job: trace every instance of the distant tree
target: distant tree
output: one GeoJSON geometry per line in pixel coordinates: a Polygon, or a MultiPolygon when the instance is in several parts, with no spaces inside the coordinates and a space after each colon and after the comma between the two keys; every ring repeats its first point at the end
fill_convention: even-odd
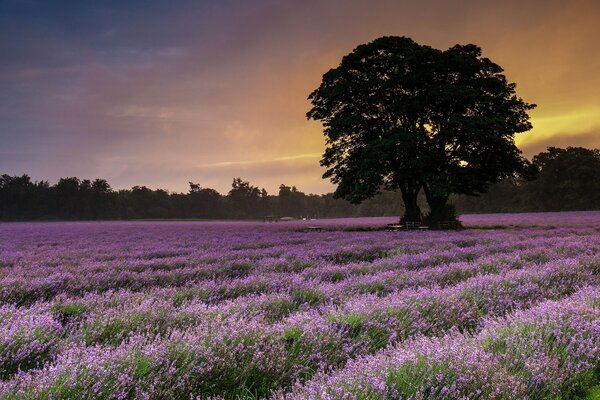
{"type": "Polygon", "coordinates": [[[262,188],[260,191],[258,206],[258,208],[256,211],[256,215],[259,217],[263,217],[268,215],[272,215],[273,205],[272,196],[269,195],[266,189],[262,188]]]}
{"type": "Polygon", "coordinates": [[[156,190],[153,190],[145,186],[133,186],[130,192],[124,192],[127,206],[126,211],[126,218],[169,218],[170,216],[169,192],[160,189],[156,190]]]}
{"type": "Polygon", "coordinates": [[[190,190],[189,188],[189,193],[191,194],[199,192],[201,189],[201,188],[200,184],[195,183],[191,182],[189,182],[190,190]]]}
{"type": "Polygon", "coordinates": [[[262,191],[257,187],[251,185],[249,181],[244,181],[240,178],[233,178],[232,187],[228,194],[228,197],[234,210],[234,213],[241,217],[253,217],[261,215],[261,198],[266,195],[266,191],[262,191]]]}
{"type": "Polygon", "coordinates": [[[90,200],[92,211],[93,219],[101,219],[114,218],[118,216],[118,211],[116,205],[116,199],[117,195],[111,188],[107,181],[103,179],[95,179],[91,184],[91,200],[90,200]]]}
{"type": "Polygon", "coordinates": [[[216,190],[208,188],[202,188],[199,184],[190,182],[189,198],[191,203],[190,211],[192,216],[196,218],[222,218],[221,195],[216,190]]]}
{"type": "Polygon", "coordinates": [[[481,55],[481,49],[474,45],[457,45],[444,51],[421,45],[406,37],[382,37],[370,43],[359,46],[343,58],[340,65],[325,74],[321,84],[309,97],[312,106],[306,117],[323,122],[327,146],[320,164],[327,168],[324,176],[337,185],[335,196],[357,204],[384,190],[401,190],[405,211],[404,220],[421,220],[421,211],[417,201],[419,192],[423,189],[430,209],[430,220],[435,221],[454,217],[447,201],[451,193],[476,194],[485,191],[490,184],[529,170],[529,165],[514,143],[514,134],[532,129],[527,112],[536,106],[519,99],[515,93],[515,84],[507,82],[501,67],[481,55]]]}
{"type": "Polygon", "coordinates": [[[35,185],[28,175],[14,176],[3,174],[0,178],[0,214],[4,220],[18,220],[30,218],[34,214],[33,210],[35,201],[35,185]]]}
{"type": "Polygon", "coordinates": [[[279,187],[278,199],[279,203],[279,213],[283,216],[288,216],[299,217],[306,214],[306,195],[298,190],[295,186],[287,186],[282,183],[279,187]]]}
{"type": "Polygon", "coordinates": [[[550,147],[545,151],[533,157],[533,164],[539,169],[540,173],[536,180],[529,182],[525,190],[530,198],[530,202],[540,211],[571,210],[600,209],[600,149],[588,149],[580,147],[569,147],[565,149],[550,147]]]}
{"type": "Polygon", "coordinates": [[[68,177],[59,179],[58,183],[52,187],[55,194],[56,207],[61,218],[68,219],[79,219],[80,216],[81,206],[80,187],[81,181],[76,177],[68,177]]]}
{"type": "Polygon", "coordinates": [[[112,189],[107,181],[103,179],[95,179],[92,184],[92,189],[95,193],[104,194],[110,193],[112,189]]]}

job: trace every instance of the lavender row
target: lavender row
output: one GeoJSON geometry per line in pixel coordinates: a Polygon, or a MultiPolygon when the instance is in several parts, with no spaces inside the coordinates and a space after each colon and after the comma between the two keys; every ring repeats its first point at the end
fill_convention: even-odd
{"type": "Polygon", "coordinates": [[[502,319],[490,321],[479,335],[473,336],[452,333],[442,338],[429,338],[421,337],[385,350],[379,354],[354,360],[343,369],[330,373],[320,373],[307,383],[298,386],[289,393],[279,396],[288,399],[358,399],[415,398],[508,399],[573,398],[583,395],[597,383],[600,361],[600,289],[590,287],[562,301],[549,301],[529,310],[517,312],[502,319]]]}
{"type": "MultiPolygon", "coordinates": [[[[322,286],[317,289],[308,282],[301,281],[290,293],[277,293],[269,295],[242,297],[215,307],[192,300],[186,301],[180,308],[181,299],[187,299],[190,292],[179,289],[161,289],[140,293],[126,292],[109,292],[105,294],[88,294],[80,298],[59,297],[56,301],[49,303],[39,303],[28,310],[7,306],[2,307],[3,333],[4,354],[10,353],[9,348],[24,349],[18,357],[7,355],[3,356],[4,375],[15,370],[16,365],[27,368],[37,365],[50,352],[56,349],[56,337],[43,333],[49,322],[53,329],[59,322],[69,335],[76,326],[85,342],[119,342],[131,332],[163,334],[169,329],[192,325],[215,315],[236,315],[275,321],[297,311],[326,302],[330,304],[333,297],[338,295],[339,285],[332,284],[327,287],[322,286]],[[36,316],[36,321],[42,321],[42,325],[32,323],[31,318],[24,318],[23,315],[36,316]],[[34,343],[32,334],[38,332],[34,343]]],[[[404,285],[397,284],[396,292],[403,287],[417,287],[421,285],[441,284],[449,285],[468,278],[480,272],[490,272],[490,264],[478,265],[461,263],[456,265],[444,266],[423,270],[410,276],[402,276],[404,285]]],[[[370,286],[365,286],[367,282],[362,280],[352,287],[361,288],[380,288],[384,286],[378,281],[370,281],[370,286]]],[[[514,260],[503,264],[495,263],[508,268],[514,266],[514,260]]],[[[350,292],[346,299],[358,293],[350,292]]]]}
{"type": "MultiPolygon", "coordinates": [[[[138,368],[142,353],[150,375],[144,379],[152,382],[168,383],[162,375],[170,368],[184,383],[183,392],[227,396],[246,392],[267,395],[273,390],[289,386],[295,381],[308,379],[315,373],[343,366],[349,359],[373,352],[416,335],[441,335],[455,328],[465,332],[476,331],[484,317],[503,315],[513,310],[530,306],[548,298],[561,298],[588,284],[595,282],[596,277],[577,263],[545,267],[537,271],[514,271],[502,276],[481,276],[447,289],[425,289],[399,292],[383,298],[369,295],[350,301],[342,306],[294,313],[277,323],[269,324],[259,318],[248,318],[243,314],[228,314],[212,308],[191,304],[172,316],[151,302],[129,312],[122,310],[99,318],[72,334],[63,350],[55,352],[56,361],[45,365],[40,372],[23,373],[8,381],[7,385],[17,384],[24,389],[19,395],[27,398],[29,390],[40,391],[34,397],[56,390],[77,390],[83,396],[98,396],[97,390],[120,394],[119,387],[114,386],[117,376],[102,377],[108,386],[100,384],[96,375],[88,379],[100,388],[83,385],[91,368],[106,369],[126,380],[122,385],[130,390],[141,391],[146,383],[136,382],[136,373],[126,368],[138,368]],[[33,390],[25,383],[28,379],[35,383],[46,382],[47,386],[33,390]],[[75,380],[67,384],[63,380],[68,376],[75,380]]],[[[146,388],[152,396],[166,389],[146,388]]]]}
{"type": "MultiPolygon", "coordinates": [[[[503,260],[496,255],[501,252],[520,258],[517,262],[541,262],[583,254],[595,255],[600,245],[597,237],[579,239],[566,245],[563,240],[554,238],[540,238],[500,245],[496,243],[485,245],[464,242],[466,246],[453,250],[436,250],[413,254],[411,249],[400,248],[386,253],[387,258],[380,258],[370,262],[354,263],[343,265],[333,264],[322,259],[270,258],[259,260],[243,259],[227,264],[216,262],[210,265],[190,265],[190,260],[183,256],[173,258],[146,260],[124,265],[114,262],[96,262],[88,264],[47,268],[31,266],[16,267],[0,269],[0,303],[28,304],[41,299],[50,299],[61,293],[80,294],[121,288],[142,291],[152,287],[180,286],[203,288],[196,292],[207,301],[214,302],[249,294],[280,292],[296,285],[303,279],[313,284],[326,284],[340,282],[345,286],[360,286],[360,281],[366,275],[380,274],[384,276],[389,270],[393,276],[399,271],[418,269],[455,262],[493,258],[503,260]],[[548,252],[546,248],[552,248],[556,251],[548,252]],[[400,252],[409,253],[396,255],[400,252]]],[[[395,286],[393,279],[388,286],[395,286]]],[[[390,290],[384,284],[383,290],[390,290]]]]}

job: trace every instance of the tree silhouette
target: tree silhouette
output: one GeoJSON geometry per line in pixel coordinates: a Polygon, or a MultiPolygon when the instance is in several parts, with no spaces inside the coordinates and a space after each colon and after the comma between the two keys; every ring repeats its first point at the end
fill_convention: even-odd
{"type": "Polygon", "coordinates": [[[445,51],[418,44],[406,37],[382,37],[370,43],[359,46],[343,58],[340,65],[324,74],[321,85],[308,96],[312,106],[306,117],[323,122],[327,146],[320,164],[327,168],[324,176],[337,185],[335,196],[357,204],[385,189],[401,191],[405,209],[404,220],[419,221],[422,214],[417,203],[418,193],[423,189],[430,209],[430,222],[451,219],[455,216],[447,203],[450,194],[475,194],[484,192],[490,184],[529,170],[529,165],[514,143],[514,134],[532,129],[527,111],[535,107],[515,95],[515,84],[507,82],[501,67],[481,55],[481,49],[474,45],[457,45],[445,51]]]}
{"type": "Polygon", "coordinates": [[[240,217],[249,217],[256,216],[262,213],[261,206],[261,199],[267,195],[266,191],[262,190],[257,187],[251,185],[249,181],[244,181],[240,178],[233,178],[232,187],[228,194],[231,204],[233,207],[233,212],[240,217]]]}
{"type": "Polygon", "coordinates": [[[533,157],[533,164],[541,171],[537,179],[528,183],[527,188],[532,200],[536,202],[541,210],[550,210],[558,208],[565,210],[580,210],[588,208],[600,209],[600,150],[577,147],[569,147],[565,149],[550,147],[546,151],[540,153],[533,157]]]}
{"type": "Polygon", "coordinates": [[[280,215],[285,216],[299,217],[306,214],[306,195],[298,190],[295,186],[289,186],[282,184],[279,187],[278,198],[280,215]]]}

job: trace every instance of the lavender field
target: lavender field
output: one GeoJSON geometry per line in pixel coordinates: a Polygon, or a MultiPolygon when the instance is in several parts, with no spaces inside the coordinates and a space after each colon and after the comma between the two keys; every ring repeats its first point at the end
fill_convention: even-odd
{"type": "Polygon", "coordinates": [[[373,230],[395,220],[382,218],[266,223],[244,222],[120,222],[0,224],[0,399],[192,399],[196,398],[361,399],[600,399],[600,212],[575,213],[462,216],[461,221],[471,229],[455,232],[424,231],[392,232],[373,230]],[[321,225],[323,232],[305,232],[308,225],[321,225]]]}

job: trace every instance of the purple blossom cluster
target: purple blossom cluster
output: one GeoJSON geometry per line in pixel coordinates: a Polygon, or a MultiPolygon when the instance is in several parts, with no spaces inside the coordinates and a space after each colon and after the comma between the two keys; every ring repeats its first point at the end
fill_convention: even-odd
{"type": "Polygon", "coordinates": [[[560,301],[545,301],[530,309],[516,311],[508,316],[484,321],[481,332],[467,335],[454,331],[438,337],[419,336],[389,347],[374,355],[359,357],[350,361],[341,369],[331,372],[320,372],[307,382],[297,384],[289,393],[280,393],[279,397],[291,399],[379,399],[387,398],[416,399],[426,398],[479,399],[580,398],[597,380],[595,373],[600,366],[600,288],[588,287],[560,301]]]}
{"type": "Polygon", "coordinates": [[[306,232],[315,221],[268,223],[240,222],[134,222],[0,224],[0,399],[160,399],[221,398],[352,399],[491,398],[506,399],[579,398],[593,392],[600,375],[600,257],[600,213],[567,213],[463,217],[476,229],[447,232],[426,231],[390,232],[374,229],[392,221],[380,218],[317,221],[323,232],[306,232]]]}

